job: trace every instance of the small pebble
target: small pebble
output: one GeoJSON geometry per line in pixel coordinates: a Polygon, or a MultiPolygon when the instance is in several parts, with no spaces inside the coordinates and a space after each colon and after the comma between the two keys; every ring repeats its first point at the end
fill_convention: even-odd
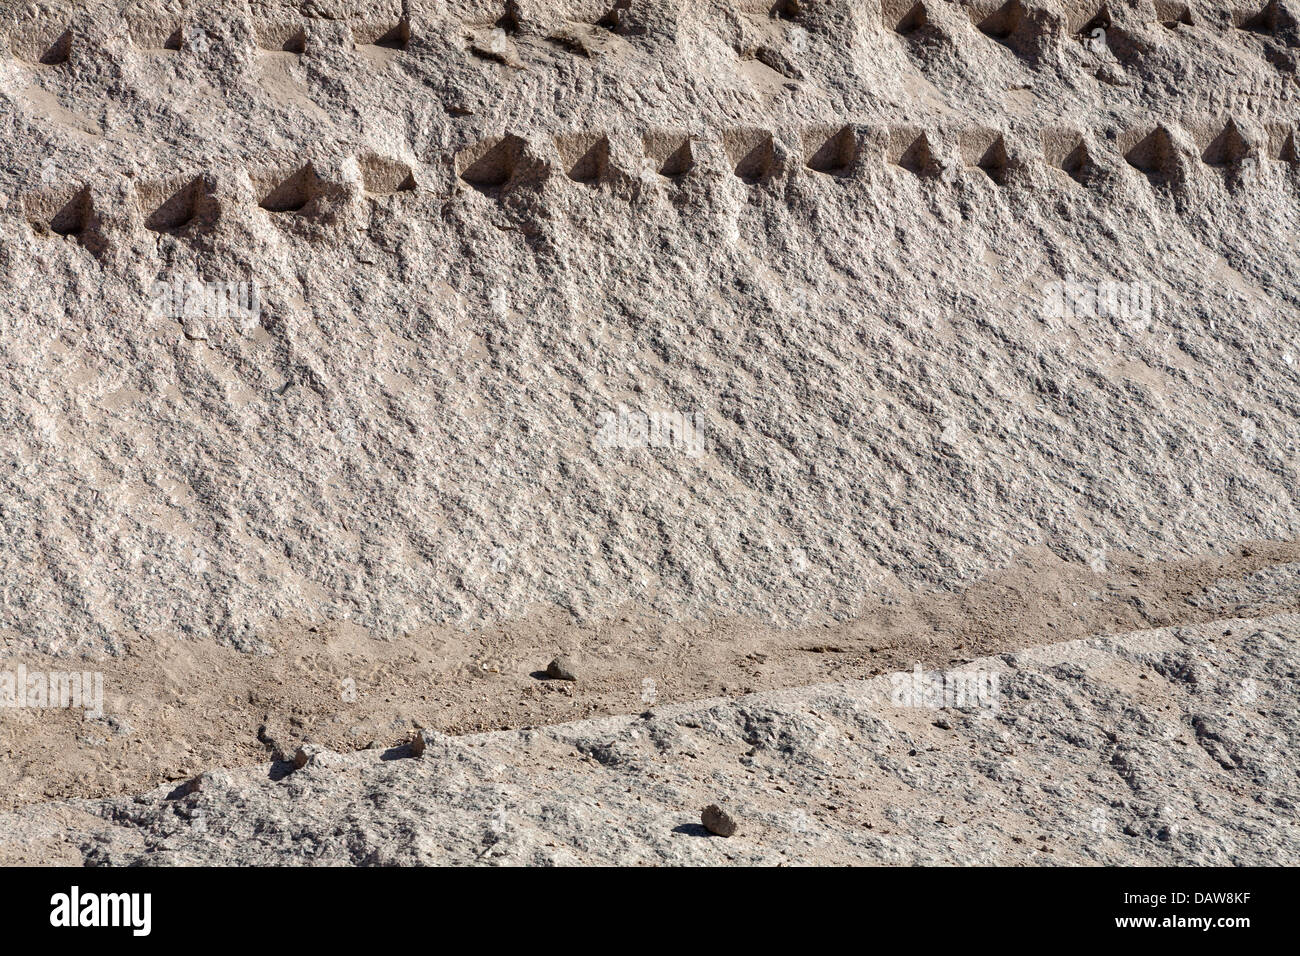
{"type": "Polygon", "coordinates": [[[561,657],[557,657],[548,664],[546,669],[546,673],[550,678],[569,681],[576,681],[576,677],[571,665],[567,658],[561,657]]]}
{"type": "Polygon", "coordinates": [[[293,758],[293,762],[295,770],[301,770],[314,760],[314,759],[323,752],[323,748],[310,744],[305,743],[297,748],[293,758]]]}
{"type": "Polygon", "coordinates": [[[727,810],[716,804],[712,804],[705,808],[701,815],[701,821],[704,827],[711,833],[724,837],[729,837],[737,833],[738,825],[734,817],[727,810]]]}

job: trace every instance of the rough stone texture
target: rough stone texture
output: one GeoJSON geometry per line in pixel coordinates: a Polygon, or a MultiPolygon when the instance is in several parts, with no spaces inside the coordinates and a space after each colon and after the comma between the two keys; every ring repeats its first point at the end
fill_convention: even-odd
{"type": "Polygon", "coordinates": [[[119,792],[162,780],[187,795],[28,807],[4,852],[92,861],[675,861],[736,860],[1294,862],[1294,635],[1297,586],[1298,280],[1297,3],[860,0],[325,0],[52,2],[0,10],[0,654],[48,670],[89,659],[109,677],[111,714],[0,712],[0,801],[119,792]],[[1186,623],[1185,629],[1025,656],[994,719],[880,711],[869,685],[842,682],[918,659],[934,665],[1109,628],[1186,623]],[[460,740],[433,735],[411,762],[410,729],[516,726],[649,707],[651,716],[460,740]],[[720,852],[691,814],[730,794],[746,828],[720,852]],[[532,670],[559,650],[583,663],[580,683],[533,681],[532,670]],[[660,708],[670,700],[834,679],[827,687],[660,708]],[[196,772],[265,755],[274,768],[198,778],[196,772]],[[1215,639],[1224,612],[1269,622],[1215,639]],[[1240,705],[1247,680],[1270,706],[1240,705]],[[1098,294],[1063,299],[1062,280],[1098,294]]]}
{"type": "Polygon", "coordinates": [[[1295,540],[1298,260],[1295,0],[1253,7],[1199,3],[1183,23],[1180,5],[801,2],[796,13],[759,0],[162,3],[14,5],[4,12],[0,77],[0,515],[0,628],[9,651],[122,652],[128,637],[205,639],[270,652],[279,628],[345,621],[391,637],[438,622],[508,621],[555,606],[579,620],[608,618],[633,605],[679,620],[745,614],[787,625],[851,616],[880,592],[966,582],[1034,547],[1076,564],[1120,553],[1150,559],[1221,550],[1237,540],[1295,540]],[[1152,317],[1051,314],[1050,282],[1150,282],[1152,317]],[[204,281],[255,284],[261,313],[221,318],[208,306],[166,315],[156,284],[204,281]],[[691,414],[703,443],[650,448],[619,425],[619,410],[691,414]]]}
{"type": "Polygon", "coordinates": [[[194,792],[158,790],[133,798],[44,804],[0,816],[0,861],[106,864],[252,864],[575,863],[664,864],[761,863],[1300,864],[1296,814],[1300,793],[1300,710],[1294,690],[1300,616],[1290,614],[1070,642],[967,663],[964,673],[998,674],[997,692],[947,709],[895,706],[907,674],[657,708],[645,715],[459,738],[432,736],[421,759],[407,759],[404,750],[341,756],[273,780],[265,766],[205,777],[194,792]],[[712,838],[699,821],[699,807],[722,793],[746,825],[727,840],[712,838]]]}
{"type": "Polygon", "coordinates": [[[1265,568],[1240,578],[1225,579],[1215,582],[1190,598],[1189,602],[1198,607],[1212,607],[1222,615],[1255,616],[1279,609],[1293,609],[1296,598],[1300,593],[1300,564],[1282,564],[1265,568]]]}

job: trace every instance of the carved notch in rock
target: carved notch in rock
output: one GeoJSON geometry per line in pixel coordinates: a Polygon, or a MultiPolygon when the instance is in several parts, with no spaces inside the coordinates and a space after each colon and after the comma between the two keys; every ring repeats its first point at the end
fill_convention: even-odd
{"type": "Polygon", "coordinates": [[[926,133],[921,132],[903,152],[896,164],[921,178],[931,178],[939,175],[940,167],[926,133]]]}
{"type": "Polygon", "coordinates": [[[988,147],[977,161],[976,166],[980,169],[994,182],[999,185],[1006,185],[1010,164],[1010,159],[1003,136],[999,134],[988,147]]]}
{"type": "Polygon", "coordinates": [[[764,131],[749,131],[743,134],[733,135],[730,152],[735,162],[734,172],[741,180],[750,185],[754,185],[768,177],[775,163],[775,151],[772,133],[764,131]]]}
{"type": "Polygon", "coordinates": [[[372,154],[364,154],[357,159],[366,193],[373,196],[384,196],[396,193],[414,191],[416,187],[415,178],[410,168],[406,163],[372,154]]]}
{"type": "Polygon", "coordinates": [[[596,185],[606,178],[609,170],[610,144],[607,135],[590,134],[557,138],[557,144],[567,175],[571,180],[588,185],[596,185]]]}
{"type": "Polygon", "coordinates": [[[655,131],[646,134],[643,138],[643,148],[649,161],[658,174],[668,179],[677,179],[686,175],[695,167],[695,161],[692,140],[689,135],[667,131],[655,131]]]}
{"type": "Polygon", "coordinates": [[[807,165],[813,170],[831,175],[843,175],[850,171],[858,156],[858,144],[854,129],[850,126],[844,126],[824,140],[808,160],[807,165]]]}
{"type": "Polygon", "coordinates": [[[152,231],[166,233],[183,229],[196,219],[210,200],[210,192],[202,177],[194,177],[177,185],[176,181],[154,185],[142,184],[139,190],[140,201],[146,213],[145,226],[152,231]]]}
{"type": "Polygon", "coordinates": [[[1080,140],[1076,146],[1068,153],[1062,161],[1060,168],[1076,182],[1083,186],[1087,187],[1096,180],[1099,170],[1085,142],[1080,140]]]}
{"type": "Polygon", "coordinates": [[[909,36],[928,24],[928,15],[923,2],[918,2],[905,13],[895,26],[895,30],[899,35],[909,36]]]}
{"type": "Polygon", "coordinates": [[[77,191],[55,211],[46,224],[51,232],[63,236],[76,236],[85,233],[90,223],[92,202],[89,187],[83,187],[77,191]]]}
{"type": "Polygon", "coordinates": [[[463,181],[480,190],[494,190],[508,185],[514,177],[524,153],[525,141],[516,135],[507,135],[498,139],[485,141],[463,152],[460,158],[461,171],[459,175],[463,181]]]}
{"type": "Polygon", "coordinates": [[[1009,1],[981,21],[978,25],[979,30],[994,39],[1001,41],[1005,41],[1011,37],[1024,21],[1026,16],[1026,10],[1020,0],[1007,0],[1009,1]]]}
{"type": "Polygon", "coordinates": [[[294,213],[302,211],[320,192],[320,183],[313,167],[309,162],[285,178],[270,177],[263,189],[258,203],[262,208],[274,213],[294,213]]]}
{"type": "Polygon", "coordinates": [[[43,65],[50,66],[65,64],[71,56],[72,40],[72,34],[69,30],[64,32],[38,56],[38,62],[43,65]]]}
{"type": "Polygon", "coordinates": [[[1194,20],[1189,5],[1173,2],[1166,0],[1157,0],[1156,5],[1157,18],[1166,29],[1175,30],[1182,26],[1195,26],[1194,20]]]}
{"type": "Polygon", "coordinates": [[[1166,183],[1175,179],[1178,173],[1176,148],[1172,136],[1165,127],[1159,126],[1143,138],[1125,153],[1125,160],[1132,166],[1144,174],[1155,184],[1166,183]]]}
{"type": "Polygon", "coordinates": [[[1251,148],[1233,119],[1229,119],[1222,130],[1209,144],[1202,153],[1202,160],[1207,164],[1214,167],[1224,169],[1238,166],[1249,154],[1251,148]]]}

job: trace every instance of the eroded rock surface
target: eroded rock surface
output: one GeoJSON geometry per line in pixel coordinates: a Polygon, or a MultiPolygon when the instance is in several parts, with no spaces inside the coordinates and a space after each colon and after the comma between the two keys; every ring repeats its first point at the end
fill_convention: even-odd
{"type": "Polygon", "coordinates": [[[0,69],[0,302],[1,625],[10,651],[122,653],[128,638],[210,640],[265,653],[282,629],[340,621],[391,637],[439,623],[480,625],[557,607],[576,620],[607,620],[630,606],[682,620],[746,614],[786,626],[854,615],[880,594],[969,582],[1037,547],[1075,565],[1124,555],[1150,560],[1219,551],[1240,540],[1296,540],[1297,230],[1295,7],[1155,4],[869,4],[646,0],[567,2],[41,4],[8,10],[0,69]]]}
{"type": "Polygon", "coordinates": [[[0,669],[95,668],[107,685],[107,713],[0,709],[0,806],[21,808],[5,853],[90,861],[536,861],[875,860],[1294,862],[1294,698],[1296,582],[1300,282],[1296,3],[887,0],[322,0],[62,2],[5,5],[0,27],[0,669]],[[880,709],[865,678],[912,665],[949,666],[1072,637],[1139,629],[1148,635],[1030,654],[1007,673],[999,717],[880,709]],[[418,761],[339,753],[371,745],[401,757],[413,733],[536,726],[557,728],[430,742],[418,761]],[[700,807],[730,802],[745,826],[728,841],[698,839],[700,807]],[[239,767],[270,753],[303,766],[277,782],[239,767]],[[166,780],[168,791],[210,770],[186,797],[119,797],[166,780]],[[538,678],[556,654],[578,662],[577,682],[538,678]],[[652,716],[575,725],[574,718],[649,709],[652,716]],[[1239,707],[1248,680],[1271,706],[1239,707]]]}
{"type": "Polygon", "coordinates": [[[431,734],[419,758],[406,748],[321,759],[283,777],[264,766],[203,777],[199,787],[162,788],[134,798],[47,804],[0,816],[0,860],[84,862],[91,864],[239,864],[592,863],[645,864],[767,863],[1286,864],[1300,862],[1297,819],[1300,722],[1294,686],[1300,616],[1288,615],[1077,641],[971,662],[958,668],[655,708],[641,715],[458,738],[431,734]],[[745,823],[733,838],[712,837],[700,823],[700,808],[721,798],[745,823]]]}

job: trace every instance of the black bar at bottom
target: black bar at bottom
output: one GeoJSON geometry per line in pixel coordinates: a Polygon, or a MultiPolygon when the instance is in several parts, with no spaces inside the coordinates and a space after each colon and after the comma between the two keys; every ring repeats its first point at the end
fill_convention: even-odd
{"type": "Polygon", "coordinates": [[[1102,938],[1185,943],[1194,938],[1230,945],[1261,929],[1277,933],[1288,928],[1282,910],[1294,873],[1278,869],[936,869],[626,870],[594,874],[580,870],[538,872],[487,868],[452,874],[444,870],[299,869],[161,869],[100,870],[52,869],[0,870],[0,915],[17,940],[32,934],[117,940],[126,944],[218,943],[286,938],[297,944],[319,940],[335,948],[352,940],[374,947],[389,933],[477,927],[496,941],[515,932],[575,934],[603,947],[614,944],[609,932],[628,940],[669,942],[678,928],[690,925],[692,944],[715,936],[733,946],[739,938],[770,933],[776,926],[813,935],[850,930],[917,933],[917,944],[1072,941],[1102,938]]]}

